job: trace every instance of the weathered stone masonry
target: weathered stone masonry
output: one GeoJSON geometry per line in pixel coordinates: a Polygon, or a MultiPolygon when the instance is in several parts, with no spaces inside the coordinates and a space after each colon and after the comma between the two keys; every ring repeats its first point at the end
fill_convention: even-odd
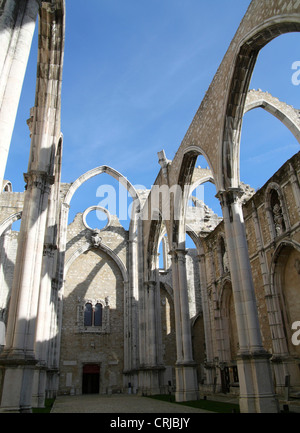
{"type": "Polygon", "coordinates": [[[0,2],[0,160],[0,247],[0,406],[2,412],[31,412],[32,407],[43,407],[45,398],[65,394],[128,392],[150,394],[174,392],[177,401],[193,400],[203,393],[227,392],[239,395],[241,412],[278,412],[278,395],[285,395],[287,382],[295,396],[300,389],[299,348],[292,340],[293,324],[300,319],[299,295],[300,251],[299,225],[300,207],[300,157],[298,153],[281,167],[257,193],[239,180],[239,151],[242,119],[245,112],[260,106],[279,119],[300,142],[300,125],[299,110],[260,90],[249,90],[249,82],[260,50],[270,41],[281,34],[300,30],[300,2],[288,0],[252,0],[226,54],[172,161],[167,159],[164,151],[158,153],[160,170],[150,191],[137,191],[125,177],[109,166],[94,167],[71,184],[62,184],[60,178],[63,142],[60,117],[65,28],[65,1],[7,0],[0,2]],[[7,156],[37,15],[39,19],[37,80],[35,106],[30,109],[29,125],[31,142],[25,192],[13,192],[11,183],[4,179],[7,156]],[[74,194],[84,182],[104,172],[125,185],[134,202],[129,230],[125,230],[115,216],[109,214],[107,227],[101,230],[88,227],[84,217],[89,210],[82,209],[68,225],[68,216],[74,194]],[[189,197],[196,187],[208,181],[214,183],[222,211],[222,219],[194,197],[189,197]],[[155,187],[178,188],[190,194],[180,196],[178,202],[161,200],[154,203],[155,187]],[[210,170],[195,167],[199,154],[206,157],[210,170]],[[193,239],[196,248],[192,250],[186,248],[186,233],[193,239]],[[158,254],[162,241],[164,265],[160,268],[158,254]],[[12,224],[21,218],[20,232],[12,230],[12,224]]]}

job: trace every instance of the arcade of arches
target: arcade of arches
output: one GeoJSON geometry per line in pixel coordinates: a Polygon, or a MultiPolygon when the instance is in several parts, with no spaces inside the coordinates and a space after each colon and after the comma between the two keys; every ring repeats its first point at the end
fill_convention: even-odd
{"type": "Polygon", "coordinates": [[[77,395],[87,393],[138,393],[147,395],[174,392],[177,401],[195,400],[204,394],[225,393],[239,396],[241,412],[278,412],[278,396],[284,396],[288,382],[290,395],[298,396],[300,389],[300,346],[293,337],[300,319],[300,152],[294,155],[257,191],[239,181],[239,144],[242,118],[245,112],[261,106],[284,123],[300,143],[300,112],[266,92],[249,90],[250,78],[260,49],[279,34],[300,31],[300,2],[285,0],[253,0],[173,160],[168,160],[163,150],[158,156],[160,169],[152,190],[136,190],[118,171],[106,166],[94,168],[71,184],[61,183],[60,179],[63,139],[60,122],[60,108],[64,45],[64,0],[41,1],[35,0],[3,0],[0,7],[1,48],[0,53],[0,139],[2,191],[0,195],[0,411],[30,412],[33,407],[43,407],[46,398],[62,394],[77,395]],[[27,58],[37,15],[39,19],[38,69],[36,99],[28,123],[31,134],[31,150],[25,192],[13,192],[12,184],[4,179],[6,159],[25,70],[19,67],[17,80],[13,71],[27,58]],[[106,212],[107,224],[101,230],[87,225],[87,214],[98,207],[82,209],[70,224],[68,218],[74,193],[88,180],[104,172],[124,184],[133,200],[131,221],[128,230],[123,227],[117,217],[106,212]],[[214,184],[222,210],[222,217],[193,195],[195,188],[207,182],[214,184]],[[206,158],[209,168],[197,167],[199,154],[206,158]],[[21,219],[20,232],[13,230],[13,223],[21,219]],[[167,190],[173,192],[165,199],[159,199],[167,190]],[[192,240],[192,247],[186,245],[186,238],[192,240]]]}

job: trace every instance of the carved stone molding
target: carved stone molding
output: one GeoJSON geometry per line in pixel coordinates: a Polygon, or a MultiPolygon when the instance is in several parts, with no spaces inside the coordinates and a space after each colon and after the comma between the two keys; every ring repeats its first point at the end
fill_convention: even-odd
{"type": "Polygon", "coordinates": [[[54,176],[49,176],[46,172],[40,171],[31,171],[28,173],[24,173],[24,179],[26,183],[26,190],[28,190],[34,188],[40,189],[43,193],[48,193],[50,192],[50,188],[54,183],[54,176]]]}

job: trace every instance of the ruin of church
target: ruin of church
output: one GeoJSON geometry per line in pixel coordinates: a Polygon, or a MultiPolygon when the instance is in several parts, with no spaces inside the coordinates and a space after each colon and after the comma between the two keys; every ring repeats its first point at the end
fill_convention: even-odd
{"type": "Polygon", "coordinates": [[[253,0],[233,39],[214,78],[173,159],[169,160],[163,149],[157,156],[157,175],[150,190],[137,189],[113,167],[101,165],[66,183],[61,182],[61,162],[63,158],[63,125],[61,121],[61,93],[65,32],[65,0],[1,0],[0,5],[0,181],[2,185],[0,204],[0,412],[30,412],[33,407],[43,407],[46,398],[64,395],[128,393],[149,395],[174,393],[178,402],[196,400],[201,395],[228,393],[239,397],[241,412],[278,412],[278,397],[284,395],[288,379],[291,394],[300,392],[300,345],[293,339],[300,317],[299,285],[300,281],[300,153],[296,153],[257,191],[241,182],[239,176],[239,150],[242,121],[245,112],[261,107],[279,119],[300,142],[300,111],[267,92],[248,89],[258,52],[280,34],[300,31],[300,2],[290,0],[253,0]],[[28,169],[24,177],[26,184],[25,191],[15,192],[9,179],[5,180],[5,167],[33,34],[38,16],[38,62],[35,104],[28,120],[31,140],[28,169]],[[133,201],[129,229],[124,228],[117,216],[93,203],[69,221],[73,196],[84,183],[105,173],[124,185],[133,201]],[[222,217],[218,216],[203,202],[191,193],[204,182],[213,182],[222,210],[222,217]],[[88,215],[93,211],[103,212],[106,222],[102,228],[89,226],[88,215]],[[203,155],[209,163],[208,169],[196,165],[198,155],[203,155]],[[186,233],[194,240],[195,248],[186,248],[186,233]],[[21,220],[20,232],[12,229],[16,220],[21,220]]]}

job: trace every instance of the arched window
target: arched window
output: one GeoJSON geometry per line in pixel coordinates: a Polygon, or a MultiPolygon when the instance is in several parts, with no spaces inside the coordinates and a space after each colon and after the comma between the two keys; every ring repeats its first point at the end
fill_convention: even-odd
{"type": "Polygon", "coordinates": [[[103,307],[101,303],[99,302],[94,305],[90,302],[87,302],[84,307],[84,326],[88,327],[92,327],[93,326],[98,327],[102,326],[102,313],[103,307]]]}
{"type": "Polygon", "coordinates": [[[110,301],[108,296],[104,299],[78,299],[77,316],[78,332],[83,333],[110,333],[110,301]]]}
{"type": "Polygon", "coordinates": [[[102,326],[102,309],[103,307],[101,303],[97,303],[95,306],[94,311],[94,326],[102,326]]]}
{"type": "Polygon", "coordinates": [[[84,326],[92,326],[93,320],[93,311],[92,304],[90,303],[86,303],[84,307],[84,326]]]}

